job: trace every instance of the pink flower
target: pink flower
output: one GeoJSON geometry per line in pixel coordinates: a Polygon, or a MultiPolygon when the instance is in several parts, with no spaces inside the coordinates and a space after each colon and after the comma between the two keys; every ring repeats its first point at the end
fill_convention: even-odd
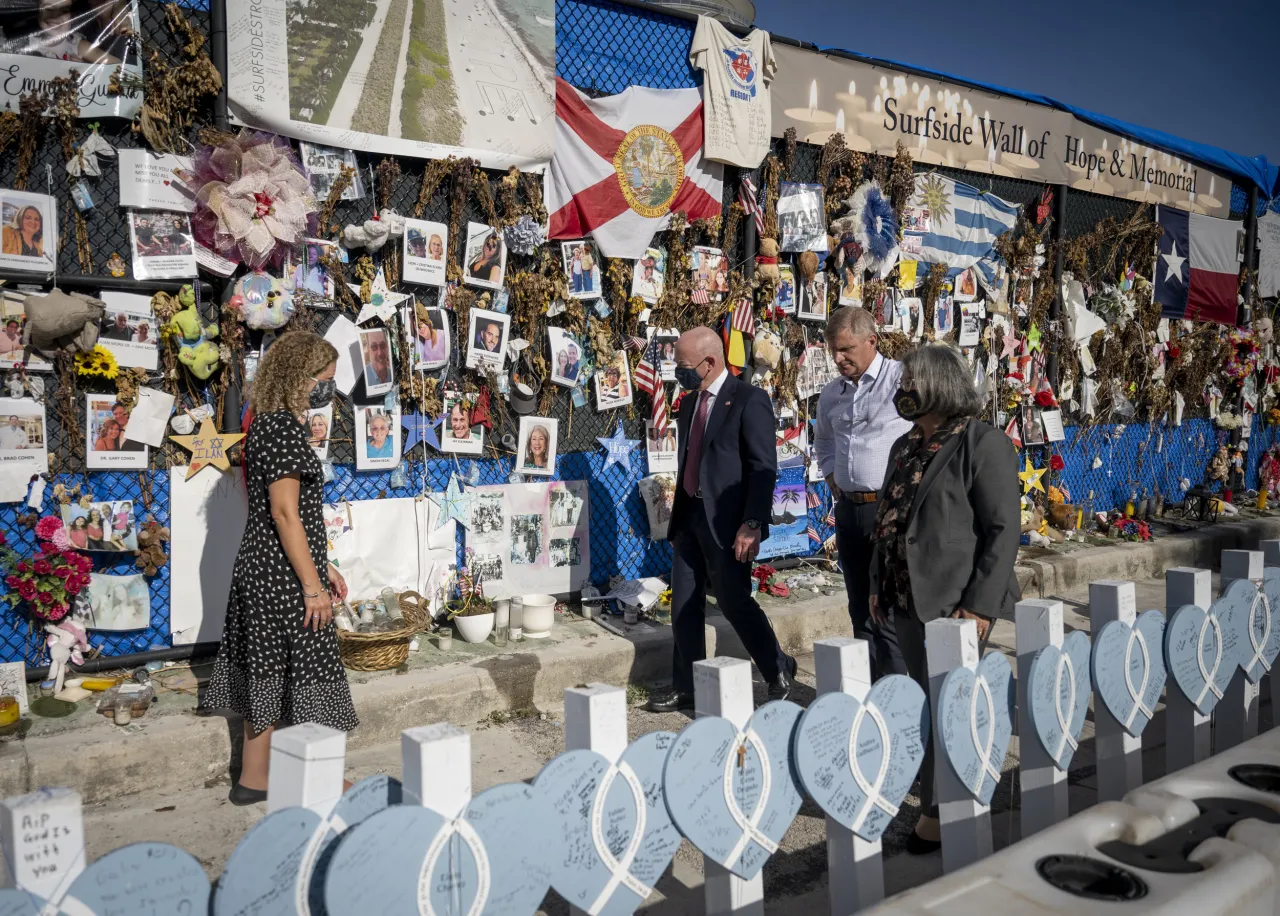
{"type": "Polygon", "coordinates": [[[26,600],[30,600],[34,598],[36,594],[36,588],[33,582],[27,581],[23,581],[18,587],[18,591],[21,597],[26,600]]]}
{"type": "Polygon", "coordinates": [[[88,573],[92,568],[92,562],[87,556],[81,555],[74,555],[71,559],[77,570],[83,573],[88,573]]]}
{"type": "Polygon", "coordinates": [[[22,561],[17,564],[17,568],[18,572],[23,573],[28,573],[32,570],[30,564],[26,561],[22,561]]]}
{"type": "Polygon", "coordinates": [[[41,558],[34,561],[34,570],[37,575],[49,575],[52,571],[52,567],[48,559],[41,558]]]}
{"type": "Polygon", "coordinates": [[[60,519],[54,516],[46,516],[39,520],[36,527],[36,534],[39,539],[46,541],[51,540],[55,533],[62,529],[63,525],[60,519]]]}
{"type": "Polygon", "coordinates": [[[47,605],[53,603],[53,595],[47,591],[41,591],[37,594],[36,599],[39,603],[47,605]]]}
{"type": "Polygon", "coordinates": [[[68,550],[71,546],[68,532],[64,526],[55,532],[50,539],[50,542],[60,550],[68,550]]]}
{"type": "Polygon", "coordinates": [[[56,621],[60,620],[67,615],[69,608],[67,604],[63,603],[56,603],[47,609],[46,615],[49,620],[56,621]]]}
{"type": "Polygon", "coordinates": [[[67,579],[73,575],[74,571],[70,566],[64,565],[59,565],[54,571],[55,575],[64,580],[67,579]]]}
{"type": "Polygon", "coordinates": [[[17,588],[23,580],[18,575],[10,574],[5,581],[10,588],[17,588]]]}

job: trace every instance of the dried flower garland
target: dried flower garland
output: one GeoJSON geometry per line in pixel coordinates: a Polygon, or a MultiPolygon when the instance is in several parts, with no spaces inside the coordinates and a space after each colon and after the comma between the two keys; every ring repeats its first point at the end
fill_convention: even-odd
{"type": "MultiPolygon", "coordinates": [[[[206,99],[216,97],[223,85],[221,76],[205,51],[206,36],[189,22],[176,4],[170,3],[164,6],[166,26],[181,45],[180,62],[174,67],[157,51],[153,51],[144,70],[143,103],[132,130],[142,133],[153,149],[162,152],[179,152],[206,99]]],[[[111,92],[121,94],[134,88],[126,85],[123,66],[111,78],[111,92]]]]}

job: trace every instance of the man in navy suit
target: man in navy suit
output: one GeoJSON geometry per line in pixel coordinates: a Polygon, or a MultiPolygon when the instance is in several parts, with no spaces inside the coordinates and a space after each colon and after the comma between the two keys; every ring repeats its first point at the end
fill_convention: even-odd
{"type": "Polygon", "coordinates": [[[693,663],[706,657],[704,629],[705,600],[708,584],[716,595],[720,611],[732,625],[767,683],[770,700],[788,697],[797,662],[783,653],[768,619],[750,592],[751,565],[767,533],[776,476],[775,423],[768,395],[727,372],[721,339],[711,328],[699,327],[682,334],[676,345],[676,376],[685,392],[677,420],[680,448],[676,492],[669,532],[674,552],[672,579],[672,623],[674,638],[673,691],[650,701],[648,709],[661,713],[694,708],[693,663]]]}

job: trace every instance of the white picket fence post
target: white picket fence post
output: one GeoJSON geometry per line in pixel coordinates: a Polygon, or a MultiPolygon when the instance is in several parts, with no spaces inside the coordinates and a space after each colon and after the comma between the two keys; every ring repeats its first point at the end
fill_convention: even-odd
{"type": "Polygon", "coordinates": [[[289,807],[304,807],[326,818],[343,794],[346,732],[314,723],[303,723],[274,731],[271,741],[267,807],[269,813],[289,807]]]}
{"type": "MultiPolygon", "coordinates": [[[[830,909],[832,914],[850,914],[878,903],[884,896],[884,874],[881,841],[867,842],[829,816],[826,816],[828,874],[830,909]]],[[[871,687],[869,644],[864,640],[847,637],[838,637],[814,642],[814,657],[818,695],[841,691],[863,703],[871,687]]]]}
{"type": "Polygon", "coordinates": [[[447,722],[405,729],[401,734],[402,784],[405,804],[414,804],[431,809],[447,819],[453,819],[462,815],[472,798],[472,771],[470,733],[447,722]]]}
{"type": "MultiPolygon", "coordinates": [[[[1250,683],[1242,671],[1237,668],[1214,712],[1214,753],[1219,753],[1256,736],[1258,729],[1258,705],[1261,683],[1250,683]]],[[[1245,579],[1260,585],[1263,577],[1263,553],[1259,551],[1237,550],[1222,551],[1219,596],[1223,595],[1235,580],[1245,579]]],[[[1247,641],[1247,633],[1241,633],[1241,638],[1247,641]]]]}
{"type": "MultiPolygon", "coordinates": [[[[694,663],[695,707],[697,716],[719,716],[728,720],[740,731],[745,730],[754,711],[751,665],[747,660],[718,657],[694,663]]],[[[705,893],[706,911],[709,916],[724,914],[745,914],[749,916],[763,916],[763,880],[761,874],[750,880],[740,878],[718,863],[704,857],[705,893]]]]}
{"type": "MultiPolygon", "coordinates": [[[[1171,673],[1166,683],[1165,728],[1166,756],[1166,774],[1177,771],[1207,758],[1211,752],[1211,716],[1201,715],[1174,681],[1171,673]]],[[[1212,604],[1212,579],[1210,570],[1186,567],[1166,569],[1166,617],[1171,617],[1180,607],[1193,605],[1207,612],[1212,604]]]]}
{"type": "Polygon", "coordinates": [[[930,739],[934,752],[935,797],[939,808],[944,872],[952,872],[991,854],[993,846],[989,806],[980,804],[956,774],[936,736],[940,733],[938,711],[942,686],[948,672],[957,667],[976,668],[980,659],[975,621],[948,618],[930,621],[925,628],[932,733],[930,739]]]}
{"type": "Polygon", "coordinates": [[[1062,647],[1064,638],[1063,603],[1057,600],[1030,599],[1019,602],[1015,608],[1015,631],[1017,666],[1018,731],[1020,755],[1021,817],[1021,836],[1025,838],[1062,820],[1069,816],[1067,774],[1056,765],[1053,758],[1040,742],[1032,719],[1029,687],[1031,666],[1036,653],[1046,646],[1062,647]]]}
{"type": "MultiPolygon", "coordinates": [[[[1097,797],[1098,802],[1121,799],[1130,790],[1142,784],[1142,740],[1127,733],[1124,727],[1111,713],[1099,694],[1094,692],[1094,706],[1097,797]]],[[[1090,615],[1092,635],[1095,641],[1104,626],[1115,619],[1133,626],[1137,618],[1135,585],[1132,581],[1104,580],[1090,584],[1090,615]]]]}
{"type": "Polygon", "coordinates": [[[80,794],[69,788],[45,788],[0,802],[0,836],[6,868],[4,887],[17,889],[34,895],[44,901],[58,902],[86,867],[84,829],[80,794]]]}

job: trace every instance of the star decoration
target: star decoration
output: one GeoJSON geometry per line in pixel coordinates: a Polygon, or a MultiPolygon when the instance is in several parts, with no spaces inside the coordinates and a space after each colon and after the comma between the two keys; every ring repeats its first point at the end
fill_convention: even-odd
{"type": "Polygon", "coordinates": [[[1027,334],[1028,350],[1031,352],[1036,352],[1041,350],[1042,344],[1042,334],[1037,325],[1032,324],[1027,334]]]}
{"type": "Polygon", "coordinates": [[[436,529],[440,528],[452,518],[465,527],[469,527],[471,500],[471,494],[463,492],[456,477],[451,475],[446,491],[440,497],[438,504],[440,508],[440,514],[437,520],[436,529]]]}
{"type": "Polygon", "coordinates": [[[437,451],[441,451],[441,447],[434,428],[444,419],[444,415],[434,419],[417,412],[402,415],[402,424],[407,436],[402,453],[406,454],[416,445],[421,442],[432,447],[437,451]]]}
{"type": "MultiPolygon", "coordinates": [[[[375,277],[371,284],[370,301],[363,304],[356,321],[357,325],[362,323],[376,316],[384,322],[391,321],[400,305],[409,298],[411,294],[389,291],[383,269],[379,268],[375,277]]],[[[347,284],[358,297],[361,292],[361,284],[347,284]]]]}
{"type": "Polygon", "coordinates": [[[631,440],[626,437],[620,420],[612,437],[596,437],[598,441],[608,452],[606,461],[602,470],[606,470],[615,464],[621,464],[629,474],[631,470],[631,450],[640,444],[640,440],[631,440]]]}
{"type": "Polygon", "coordinates": [[[1002,339],[1003,349],[1000,358],[1005,359],[1016,355],[1020,342],[1018,337],[1012,326],[1006,328],[1002,339]]]}
{"type": "Polygon", "coordinates": [[[217,431],[211,419],[207,417],[202,420],[199,431],[191,435],[170,435],[171,439],[192,453],[186,478],[189,479],[206,466],[211,466],[226,471],[231,471],[227,453],[228,449],[245,438],[244,433],[221,433],[217,431]]]}
{"type": "Polygon", "coordinates": [[[1025,470],[1018,475],[1023,484],[1023,490],[1024,494],[1028,493],[1033,489],[1038,489],[1044,494],[1045,490],[1041,479],[1049,468],[1033,469],[1028,456],[1025,460],[1025,470]]]}
{"type": "Polygon", "coordinates": [[[1167,274],[1166,281],[1171,283],[1173,282],[1182,283],[1182,267],[1187,258],[1178,256],[1177,252],[1176,241],[1171,243],[1171,253],[1160,256],[1166,262],[1167,268],[1167,274]]]}

